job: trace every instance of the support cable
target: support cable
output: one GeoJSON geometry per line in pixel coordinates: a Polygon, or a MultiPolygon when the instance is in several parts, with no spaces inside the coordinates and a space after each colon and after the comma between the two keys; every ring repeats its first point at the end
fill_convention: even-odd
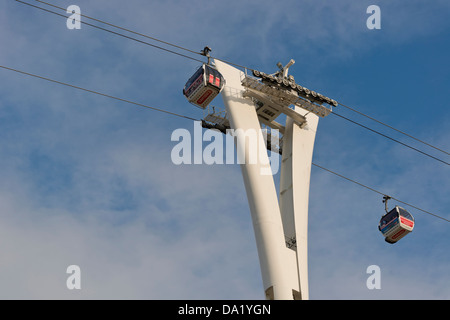
{"type": "MultiPolygon", "coordinates": [[[[191,53],[204,56],[203,52],[198,52],[160,39],[141,33],[95,18],[82,14],[80,15],[83,17],[121,30],[150,39],[191,53]]],[[[79,22],[98,29],[147,45],[154,47],[158,49],[190,59],[202,63],[204,61],[153,44],[105,28],[103,28],[93,24],[79,20],[79,22]]],[[[429,154],[411,146],[405,143],[401,142],[386,135],[350,119],[333,112],[335,115],[375,133],[388,139],[436,160],[445,164],[450,165],[450,163],[429,154]]],[[[402,134],[419,142],[435,149],[448,155],[450,155],[450,153],[410,135],[383,122],[354,109],[340,102],[339,105],[344,107],[369,119],[385,126],[402,134]]],[[[56,15],[67,18],[67,16],[20,0],[15,1],[56,15]]],[[[254,70],[244,66],[214,57],[210,57],[209,59],[214,59],[248,70],[254,70]]],[[[40,0],[35,0],[38,2],[45,5],[62,10],[66,12],[65,8],[40,0]]]]}
{"type": "MultiPolygon", "coordinates": [[[[81,15],[82,17],[128,32],[137,35],[171,46],[178,49],[181,49],[193,54],[202,55],[202,53],[169,42],[141,33],[95,18],[82,14],[81,15]]],[[[170,53],[174,54],[199,62],[203,63],[203,61],[150,43],[104,28],[82,21],[78,21],[81,23],[125,38],[145,44],[170,53]]],[[[450,155],[450,153],[415,137],[361,112],[344,104],[339,102],[339,105],[363,116],[400,133],[423,144],[435,149],[448,155],[450,155]]],[[[426,155],[436,160],[448,165],[449,163],[428,154],[379,132],[369,128],[357,122],[336,114],[337,113],[333,113],[342,118],[391,140],[425,155],[426,155]]],[[[67,19],[67,16],[20,0],[14,0],[20,3],[39,9],[43,11],[57,15],[67,19]]],[[[253,71],[254,69],[215,57],[209,57],[223,62],[247,70],[253,71]]],[[[62,10],[66,12],[65,8],[40,0],[35,0],[38,2],[45,5],[62,10]]]]}
{"type": "Polygon", "coordinates": [[[350,110],[363,116],[371,120],[391,129],[404,135],[414,140],[437,150],[448,155],[450,155],[450,153],[442,149],[432,145],[409,134],[383,122],[372,117],[357,110],[339,102],[338,103],[339,105],[350,110]]]}
{"type": "MultiPolygon", "coordinates": [[[[164,51],[170,53],[198,62],[203,63],[203,60],[197,59],[187,55],[168,49],[148,42],[114,31],[95,25],[84,21],[82,23],[91,27],[117,35],[127,39],[135,41],[164,51]]],[[[67,19],[67,16],[32,4],[19,0],[14,0],[16,1],[23,4],[30,6],[43,11],[57,15],[66,19],[67,19]]]]}
{"type": "Polygon", "coordinates": [[[341,118],[350,122],[366,129],[379,135],[404,146],[418,152],[431,158],[447,165],[450,165],[450,163],[438,158],[411,146],[393,138],[386,135],[380,132],[370,128],[362,124],[334,112],[330,113],[341,118]]]}
{"type": "MultiPolygon", "coordinates": [[[[197,121],[201,121],[191,117],[182,115],[172,112],[158,108],[153,107],[126,99],[120,98],[107,94],[73,85],[71,84],[34,74],[16,69],[0,65],[0,68],[39,79],[62,85],[94,94],[103,96],[109,98],[146,108],[156,111],[190,120],[197,121]]],[[[352,179],[346,177],[336,172],[314,163],[312,165],[335,175],[344,179],[381,195],[385,196],[385,193],[382,192],[363,184],[352,179]]],[[[403,201],[394,197],[390,198],[430,215],[443,220],[450,223],[450,220],[439,215],[435,214],[411,204],[403,201]]]]}
{"type": "MultiPolygon", "coordinates": [[[[385,196],[386,194],[373,188],[356,181],[352,179],[346,177],[336,172],[319,165],[312,163],[314,166],[326,171],[346,180],[358,185],[378,194],[385,196]]],[[[441,216],[428,211],[406,202],[392,196],[390,196],[390,199],[396,200],[396,201],[411,207],[422,212],[430,215],[443,220],[450,223],[450,219],[445,218],[441,216]]]]}
{"type": "Polygon", "coordinates": [[[44,80],[54,83],[77,89],[94,94],[103,96],[112,99],[142,107],[150,109],[156,111],[183,118],[195,121],[201,121],[191,117],[179,114],[162,109],[154,107],[140,103],[125,99],[117,97],[107,94],[77,86],[71,84],[56,80],[34,74],[1,65],[0,64],[0,68],[1,68],[25,75],[44,80]]]}

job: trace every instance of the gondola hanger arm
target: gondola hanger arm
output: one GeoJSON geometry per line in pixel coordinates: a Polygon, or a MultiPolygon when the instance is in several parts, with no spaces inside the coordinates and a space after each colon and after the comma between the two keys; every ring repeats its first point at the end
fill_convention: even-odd
{"type": "Polygon", "coordinates": [[[385,210],[387,214],[388,212],[388,207],[387,203],[389,199],[391,199],[393,198],[387,195],[384,195],[383,197],[383,201],[381,202],[385,203],[385,210]]]}

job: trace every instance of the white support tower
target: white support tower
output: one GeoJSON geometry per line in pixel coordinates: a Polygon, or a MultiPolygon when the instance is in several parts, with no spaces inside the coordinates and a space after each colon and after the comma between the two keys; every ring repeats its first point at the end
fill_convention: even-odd
{"type": "MultiPolygon", "coordinates": [[[[286,300],[309,299],[308,276],[308,206],[311,165],[315,136],[319,118],[329,114],[331,109],[324,107],[321,103],[333,104],[334,101],[316,93],[307,100],[311,91],[295,84],[292,77],[287,78],[287,68],[293,64],[293,60],[278,72],[278,79],[286,80],[284,85],[270,85],[270,81],[276,80],[275,76],[263,74],[267,78],[262,80],[246,75],[241,71],[217,59],[214,64],[226,81],[222,94],[226,109],[230,127],[235,130],[252,130],[258,134],[258,141],[262,141],[261,123],[283,132],[283,147],[280,178],[280,193],[278,198],[273,176],[266,174],[271,165],[266,151],[260,153],[256,163],[244,162],[241,166],[254,229],[266,299],[286,300]],[[274,121],[281,112],[287,116],[285,127],[274,121]],[[307,90],[305,95],[299,94],[307,90]]],[[[236,146],[238,153],[243,152],[249,160],[249,148],[244,139],[237,139],[236,146]]]]}

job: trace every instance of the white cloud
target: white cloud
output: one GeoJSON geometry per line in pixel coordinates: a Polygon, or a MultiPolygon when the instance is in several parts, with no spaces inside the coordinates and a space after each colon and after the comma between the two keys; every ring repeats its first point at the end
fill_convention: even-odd
{"type": "MultiPolygon", "coordinates": [[[[3,189],[1,203],[3,256],[2,281],[2,298],[206,298],[211,294],[217,297],[232,298],[241,294],[258,297],[257,293],[247,289],[245,283],[253,282],[248,272],[240,273],[241,268],[258,271],[258,266],[253,264],[256,255],[249,218],[244,225],[238,223],[238,213],[230,211],[216,190],[220,184],[221,170],[211,170],[192,167],[197,175],[201,174],[204,181],[212,181],[208,188],[190,178],[189,167],[179,171],[175,180],[163,168],[177,170],[164,162],[155,161],[149,170],[141,170],[139,178],[129,171],[134,168],[143,169],[151,152],[147,151],[141,157],[126,159],[131,166],[110,166],[120,171],[110,171],[109,166],[102,163],[82,163],[75,184],[67,184],[68,190],[60,192],[63,199],[80,193],[81,202],[72,206],[53,198],[48,207],[40,202],[32,202],[37,197],[28,195],[21,185],[10,193],[3,189]],[[129,192],[138,198],[138,203],[133,210],[113,210],[111,204],[119,194],[108,183],[116,176],[122,176],[126,185],[124,192],[129,192]],[[65,289],[65,268],[72,264],[80,265],[82,272],[82,290],[78,293],[65,289]],[[165,202],[164,209],[158,209],[158,202],[165,202]],[[202,192],[187,192],[194,186],[202,192]],[[216,280],[230,278],[219,286],[216,280]],[[150,203],[142,201],[141,197],[152,199],[150,203]],[[207,290],[217,287],[214,293],[207,290]]],[[[236,179],[240,182],[240,176],[233,170],[236,179]]],[[[222,181],[229,179],[224,175],[222,181]]],[[[3,180],[4,188],[7,181],[3,180]]]]}

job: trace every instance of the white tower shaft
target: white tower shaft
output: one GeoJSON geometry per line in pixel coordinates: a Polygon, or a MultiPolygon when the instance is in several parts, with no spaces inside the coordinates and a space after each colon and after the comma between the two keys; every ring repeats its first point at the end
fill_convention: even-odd
{"type": "MultiPolygon", "coordinates": [[[[308,299],[307,240],[307,229],[309,184],[313,145],[318,119],[316,115],[310,114],[297,107],[296,111],[307,117],[308,124],[302,128],[287,118],[283,155],[281,169],[280,206],[278,202],[277,193],[272,175],[261,174],[268,171],[270,164],[267,153],[260,153],[255,164],[246,161],[241,166],[245,186],[252,218],[266,299],[288,300],[297,299],[308,299]],[[296,246],[287,247],[286,239],[294,240],[296,246]]],[[[215,60],[216,67],[226,80],[226,85],[221,93],[229,116],[231,128],[236,130],[251,131],[256,132],[259,141],[263,141],[260,124],[253,102],[248,98],[244,98],[243,94],[245,90],[241,83],[243,73],[237,69],[223,62],[215,60]]],[[[249,146],[245,143],[245,139],[237,139],[237,149],[244,152],[248,161],[249,146]]]]}
{"type": "Polygon", "coordinates": [[[314,141],[319,118],[314,114],[308,114],[300,108],[296,107],[296,111],[304,114],[307,119],[307,124],[304,128],[300,128],[292,119],[287,118],[283,144],[283,152],[281,166],[280,189],[280,210],[282,217],[284,232],[287,241],[295,240],[296,264],[298,275],[300,299],[309,300],[308,264],[308,210],[309,198],[310,176],[314,141]]]}

